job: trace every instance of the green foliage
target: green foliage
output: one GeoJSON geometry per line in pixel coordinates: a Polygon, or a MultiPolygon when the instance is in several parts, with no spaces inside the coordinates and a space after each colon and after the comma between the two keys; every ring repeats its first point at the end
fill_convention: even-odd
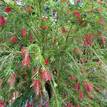
{"type": "Polygon", "coordinates": [[[106,9],[107,11],[106,0],[103,4],[99,4],[96,0],[92,1],[93,0],[83,0],[83,4],[75,5],[69,4],[69,0],[64,1],[60,2],[56,2],[53,0],[24,0],[24,5],[18,5],[12,1],[8,2],[4,1],[0,7],[0,15],[4,16],[7,21],[5,25],[0,27],[0,78],[3,82],[0,88],[0,98],[4,100],[8,106],[8,104],[14,91],[19,93],[18,98],[15,99],[14,103],[11,104],[10,107],[24,107],[26,100],[32,96],[32,100],[37,103],[41,97],[36,96],[32,87],[32,80],[36,78],[36,79],[40,79],[42,83],[42,87],[41,91],[44,93],[43,89],[45,89],[45,83],[47,82],[41,80],[40,75],[42,69],[50,72],[52,76],[51,84],[52,92],[52,97],[49,102],[50,102],[50,107],[61,107],[65,106],[69,101],[75,106],[79,104],[82,107],[107,107],[107,96],[105,99],[103,92],[105,90],[107,90],[107,76],[106,78],[107,72],[106,68],[107,58],[106,49],[107,47],[107,43],[102,43],[101,36],[107,37],[107,14],[106,9]],[[22,62],[23,58],[21,54],[21,47],[25,47],[28,49],[30,57],[30,67],[23,67],[22,62]],[[91,46],[83,46],[84,38],[87,34],[92,35],[94,39],[91,46]],[[92,92],[87,93],[84,87],[83,81],[86,81],[93,84],[93,88],[92,92]],[[16,73],[16,79],[15,84],[11,87],[8,82],[9,78],[12,73],[16,73]],[[10,6],[12,9],[11,13],[7,14],[4,10],[6,6],[10,6]],[[21,32],[22,28],[26,28],[27,32],[26,36],[27,37],[23,38],[21,32]],[[11,43],[10,38],[14,36],[17,37],[17,43],[11,43]],[[80,87],[79,91],[75,91],[75,84],[79,83],[80,87]],[[83,93],[83,98],[81,101],[79,98],[79,93],[81,90],[83,93]],[[73,14],[76,9],[80,14],[79,18],[73,14]],[[47,57],[49,61],[49,65],[44,63],[47,57]],[[58,17],[53,15],[53,11],[57,13],[58,17]],[[76,79],[73,80],[68,78],[72,76],[76,79]],[[99,20],[102,18],[104,19],[100,24],[99,20]],[[100,12],[97,10],[99,9],[103,10],[100,12]]]}

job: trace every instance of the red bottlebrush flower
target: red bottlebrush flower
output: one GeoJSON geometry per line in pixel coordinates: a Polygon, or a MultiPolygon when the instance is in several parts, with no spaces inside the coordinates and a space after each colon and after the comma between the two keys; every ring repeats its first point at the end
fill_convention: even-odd
{"type": "Polygon", "coordinates": [[[47,65],[49,64],[49,61],[47,57],[44,62],[46,66],[47,65]]]}
{"type": "Polygon", "coordinates": [[[32,103],[28,101],[27,100],[25,107],[33,107],[32,103]]]}
{"type": "Polygon", "coordinates": [[[41,26],[40,28],[43,30],[48,30],[48,26],[41,26]]]}
{"type": "Polygon", "coordinates": [[[21,50],[21,54],[23,58],[27,52],[28,53],[29,53],[27,48],[26,47],[22,47],[21,50]]]}
{"type": "Polygon", "coordinates": [[[34,80],[33,83],[33,87],[36,94],[36,95],[40,95],[41,85],[41,84],[40,80],[34,80]]]}
{"type": "Polygon", "coordinates": [[[80,91],[79,94],[79,99],[82,100],[83,100],[84,96],[82,91],[80,91]]]}
{"type": "Polygon", "coordinates": [[[33,107],[32,104],[28,103],[27,104],[25,107],[33,107]]]}
{"type": "Polygon", "coordinates": [[[84,46],[91,46],[93,44],[93,40],[92,42],[93,38],[93,35],[89,34],[86,34],[84,37],[84,46]]]}
{"type": "Polygon", "coordinates": [[[79,91],[80,89],[80,83],[76,83],[75,86],[76,91],[79,91]]]}
{"type": "Polygon", "coordinates": [[[14,85],[16,81],[16,74],[14,73],[12,73],[9,78],[8,81],[7,81],[10,87],[14,86],[14,85]]]}
{"type": "Polygon", "coordinates": [[[106,40],[105,36],[101,36],[101,41],[104,46],[106,42],[106,40]]]}
{"type": "Polygon", "coordinates": [[[74,105],[73,104],[69,102],[69,103],[66,104],[66,107],[74,107],[74,105]]]}
{"type": "Polygon", "coordinates": [[[1,26],[5,25],[6,21],[4,17],[2,16],[0,16],[0,26],[1,26]]]}
{"type": "Polygon", "coordinates": [[[49,102],[46,102],[45,107],[49,107],[49,102]]]}
{"type": "Polygon", "coordinates": [[[17,38],[18,37],[14,36],[10,38],[10,42],[13,43],[17,43],[17,38]]]}
{"type": "Polygon", "coordinates": [[[22,66],[25,66],[30,67],[30,57],[29,53],[26,53],[22,61],[22,66]]]}
{"type": "Polygon", "coordinates": [[[80,18],[81,16],[80,12],[78,10],[74,10],[73,13],[73,14],[76,18],[80,18]]]}
{"type": "Polygon", "coordinates": [[[41,78],[46,81],[51,81],[52,78],[50,73],[47,71],[42,71],[41,74],[41,78]]]}
{"type": "Polygon", "coordinates": [[[5,6],[5,11],[6,13],[10,13],[12,9],[10,8],[12,7],[7,6],[6,8],[5,6]]]}
{"type": "Polygon", "coordinates": [[[5,104],[3,100],[0,100],[0,107],[5,107],[5,104]]]}
{"type": "Polygon", "coordinates": [[[22,28],[21,30],[21,34],[23,38],[25,38],[27,34],[27,32],[26,28],[22,28]]]}
{"type": "Polygon", "coordinates": [[[84,80],[83,84],[86,91],[87,92],[91,92],[93,89],[93,84],[91,83],[89,83],[85,81],[84,80]]]}

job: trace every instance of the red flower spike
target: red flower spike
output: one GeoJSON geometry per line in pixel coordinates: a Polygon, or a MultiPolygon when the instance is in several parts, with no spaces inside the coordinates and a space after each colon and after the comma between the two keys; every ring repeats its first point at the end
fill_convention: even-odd
{"type": "Polygon", "coordinates": [[[7,81],[10,87],[14,86],[14,85],[16,81],[16,74],[14,73],[12,73],[9,78],[8,81],[7,81]]]}
{"type": "Polygon", "coordinates": [[[26,53],[24,59],[22,61],[22,66],[25,66],[30,67],[30,57],[29,53],[26,53]]]}
{"type": "Polygon", "coordinates": [[[75,86],[76,91],[79,91],[80,89],[80,83],[76,83],[75,86]]]}
{"type": "Polygon", "coordinates": [[[25,107],[32,107],[34,106],[30,103],[32,102],[27,101],[25,107]]]}
{"type": "Polygon", "coordinates": [[[85,81],[83,83],[84,89],[85,87],[86,92],[90,92],[93,91],[93,84],[91,83],[89,83],[85,81]]]}
{"type": "Polygon", "coordinates": [[[25,38],[27,34],[27,32],[26,28],[22,28],[21,33],[22,37],[25,38]]]}
{"type": "Polygon", "coordinates": [[[70,102],[66,104],[66,107],[74,107],[72,103],[71,104],[70,102]]]}
{"type": "Polygon", "coordinates": [[[82,91],[79,92],[79,97],[80,101],[83,100],[84,96],[82,91]]]}
{"type": "Polygon", "coordinates": [[[23,58],[27,52],[28,54],[28,51],[26,47],[22,47],[21,50],[21,54],[23,58]]]}
{"type": "Polygon", "coordinates": [[[10,42],[13,43],[17,43],[17,38],[18,37],[14,36],[10,38],[10,42]]]}
{"type": "Polygon", "coordinates": [[[48,71],[44,71],[42,72],[41,73],[41,78],[45,81],[51,81],[52,79],[52,78],[49,72],[48,71]]]}
{"type": "Polygon", "coordinates": [[[49,64],[49,61],[47,57],[44,62],[46,66],[47,65],[49,64]]]}
{"type": "Polygon", "coordinates": [[[92,46],[93,43],[92,39],[93,41],[93,35],[89,34],[88,34],[84,36],[84,46],[92,46]]]}
{"type": "Polygon", "coordinates": [[[81,16],[79,11],[78,10],[74,10],[73,14],[76,18],[80,18],[81,16]]]}
{"type": "Polygon", "coordinates": [[[33,87],[36,94],[36,95],[40,95],[41,84],[40,80],[34,80],[33,83],[33,87]]]}
{"type": "Polygon", "coordinates": [[[10,13],[12,9],[10,8],[12,7],[7,6],[6,8],[5,6],[5,11],[6,13],[10,13]]]}
{"type": "Polygon", "coordinates": [[[5,104],[3,100],[0,100],[0,107],[5,107],[5,104]]]}
{"type": "Polygon", "coordinates": [[[49,107],[49,102],[46,102],[45,107],[49,107]]]}
{"type": "Polygon", "coordinates": [[[1,26],[5,25],[6,21],[4,17],[2,16],[0,16],[0,26],[1,26]]]}
{"type": "Polygon", "coordinates": [[[24,107],[33,107],[31,103],[30,105],[29,103],[24,107]]]}

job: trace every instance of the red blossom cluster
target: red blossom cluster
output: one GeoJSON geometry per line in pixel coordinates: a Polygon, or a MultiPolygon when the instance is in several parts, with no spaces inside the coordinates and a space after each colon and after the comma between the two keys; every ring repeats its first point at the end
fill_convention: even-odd
{"type": "Polygon", "coordinates": [[[40,95],[41,85],[41,81],[39,80],[34,80],[33,83],[33,88],[36,94],[36,95],[40,95]]]}
{"type": "Polygon", "coordinates": [[[91,34],[87,34],[84,36],[84,40],[83,43],[84,41],[84,46],[92,46],[93,42],[93,35],[91,34]]]}
{"type": "Polygon", "coordinates": [[[21,52],[22,58],[23,58],[22,62],[22,66],[25,66],[30,67],[30,55],[28,49],[24,47],[22,47],[21,52]]]}
{"type": "Polygon", "coordinates": [[[5,104],[3,100],[0,100],[0,107],[5,107],[5,104]]]}
{"type": "Polygon", "coordinates": [[[38,79],[34,80],[33,81],[33,88],[36,94],[36,95],[40,95],[41,93],[41,82],[42,80],[46,82],[53,80],[52,79],[52,78],[51,74],[47,71],[41,71],[40,76],[41,79],[36,80],[38,79]]]}
{"type": "Polygon", "coordinates": [[[6,6],[4,11],[9,14],[12,10],[11,7],[7,6],[7,8],[6,6]]]}
{"type": "Polygon", "coordinates": [[[14,44],[17,43],[17,36],[13,36],[10,38],[10,42],[14,44]]]}
{"type": "Polygon", "coordinates": [[[21,34],[23,38],[25,38],[27,34],[27,32],[26,28],[22,28],[21,30],[21,34]]]}
{"type": "Polygon", "coordinates": [[[80,19],[81,15],[79,11],[78,10],[74,10],[73,13],[74,16],[78,19],[80,19]]]}
{"type": "Polygon", "coordinates": [[[2,26],[6,24],[6,19],[2,16],[0,16],[0,26],[2,26]]]}

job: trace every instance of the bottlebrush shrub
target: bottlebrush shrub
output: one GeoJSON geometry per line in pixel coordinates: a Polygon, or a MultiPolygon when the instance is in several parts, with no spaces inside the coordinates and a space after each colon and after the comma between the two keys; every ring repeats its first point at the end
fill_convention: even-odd
{"type": "Polygon", "coordinates": [[[106,50],[107,46],[107,16],[106,12],[107,8],[107,1],[97,0],[74,0],[41,0],[41,2],[38,0],[19,0],[20,4],[11,0],[5,3],[6,0],[0,4],[0,99],[2,107],[45,107],[43,106],[50,107],[107,107],[107,95],[102,92],[107,91],[107,72],[106,68],[107,60],[107,54],[106,50]],[[17,92],[17,95],[14,94],[17,92]]]}

